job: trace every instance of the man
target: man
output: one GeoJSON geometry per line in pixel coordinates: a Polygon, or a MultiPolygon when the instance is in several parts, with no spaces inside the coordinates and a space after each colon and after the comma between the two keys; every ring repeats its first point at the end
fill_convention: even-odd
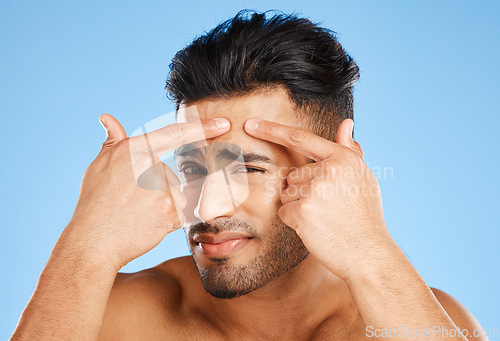
{"type": "MultiPolygon", "coordinates": [[[[75,213],[54,248],[31,299],[21,317],[12,340],[359,340],[367,339],[484,340],[478,322],[461,304],[442,291],[429,288],[391,237],[385,225],[378,182],[363,161],[362,149],[353,139],[353,111],[352,88],[358,77],[358,68],[329,31],[295,16],[240,13],[193,42],[175,56],[166,88],[177,103],[178,123],[142,136],[128,138],[120,123],[109,114],[100,116],[108,135],[100,153],[85,173],[75,213]],[[131,274],[117,273],[124,264],[154,248],[165,235],[183,224],[192,256],[169,260],[153,268],[131,274]],[[149,162],[152,150],[156,164],[160,164],[157,156],[174,149],[182,185],[179,189],[171,180],[159,191],[138,186],[138,176],[153,168],[149,162]],[[242,158],[233,157],[222,177],[207,165],[216,146],[240,146],[242,158]],[[207,144],[204,148],[198,142],[204,134],[207,144]]],[[[170,172],[161,164],[161,171],[170,172]]]]}

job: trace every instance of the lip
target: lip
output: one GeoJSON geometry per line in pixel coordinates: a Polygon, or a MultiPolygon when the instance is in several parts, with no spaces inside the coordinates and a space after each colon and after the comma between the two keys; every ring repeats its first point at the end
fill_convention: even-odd
{"type": "Polygon", "coordinates": [[[229,231],[225,232],[221,232],[216,234],[206,233],[196,234],[193,238],[194,241],[198,243],[208,243],[213,244],[222,243],[234,239],[240,239],[251,238],[252,236],[246,233],[233,231],[229,231]]]}
{"type": "Polygon", "coordinates": [[[241,232],[222,232],[217,234],[210,234],[206,233],[195,235],[193,239],[198,245],[204,254],[214,257],[227,257],[243,247],[251,241],[252,236],[241,232]]]}

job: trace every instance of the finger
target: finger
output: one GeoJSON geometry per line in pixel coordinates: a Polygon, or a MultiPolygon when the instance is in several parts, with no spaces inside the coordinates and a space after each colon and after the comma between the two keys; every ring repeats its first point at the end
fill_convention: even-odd
{"type": "Polygon", "coordinates": [[[146,134],[133,137],[134,141],[140,141],[144,142],[144,140],[153,153],[159,156],[163,155],[180,146],[198,141],[215,137],[226,133],[230,127],[230,122],[224,118],[217,118],[200,121],[196,121],[183,123],[175,123],[146,134]]]}
{"type": "Polygon", "coordinates": [[[354,121],[351,119],[346,119],[341,122],[337,131],[336,139],[336,143],[342,145],[351,149],[355,151],[363,158],[363,153],[361,148],[359,144],[353,140],[353,135],[354,121]]]}
{"type": "Polygon", "coordinates": [[[280,198],[282,203],[285,204],[298,200],[302,197],[308,196],[310,192],[310,185],[308,184],[303,184],[301,185],[292,185],[287,188],[281,192],[280,198]]]}
{"type": "Polygon", "coordinates": [[[265,120],[251,119],[245,122],[245,129],[248,134],[257,138],[265,140],[279,144],[296,151],[316,161],[321,161],[331,156],[338,151],[342,147],[334,142],[325,139],[305,129],[285,125],[265,120]]]}
{"type": "MultiPolygon", "coordinates": [[[[210,119],[210,120],[190,122],[186,123],[176,123],[143,135],[135,136],[130,138],[130,155],[134,174],[139,186],[146,189],[162,189],[165,185],[164,179],[157,175],[163,173],[162,162],[159,157],[182,145],[224,134],[229,130],[230,125],[228,119],[210,119]],[[147,150],[147,154],[143,153],[147,150]]],[[[172,178],[171,170],[167,179],[168,185],[178,186],[178,181],[173,181],[175,174],[172,178]]]]}
{"type": "MultiPolygon", "coordinates": [[[[136,181],[138,186],[144,189],[153,190],[169,190],[169,187],[180,187],[180,181],[172,170],[159,159],[155,157],[152,162],[152,165],[149,167],[144,169],[136,166],[136,170],[138,174],[136,181]]],[[[146,165],[150,162],[144,162],[146,165]]],[[[146,158],[145,161],[149,161],[146,158]]]]}
{"type": "Polygon", "coordinates": [[[295,230],[298,228],[301,222],[297,213],[300,208],[300,199],[292,202],[285,204],[278,209],[278,214],[283,223],[288,226],[295,230]]]}
{"type": "Polygon", "coordinates": [[[126,139],[127,137],[125,130],[116,118],[109,114],[102,114],[99,119],[106,132],[107,137],[105,142],[103,144],[103,148],[111,146],[122,140],[126,139]]]}
{"type": "Polygon", "coordinates": [[[324,173],[323,170],[323,163],[309,163],[305,165],[294,169],[287,175],[286,181],[290,185],[295,185],[304,183],[314,178],[322,177],[324,173]]]}
{"type": "Polygon", "coordinates": [[[176,216],[174,221],[173,219],[173,228],[176,229],[182,227],[186,220],[185,216],[183,212],[187,204],[187,200],[184,194],[180,190],[178,186],[174,186],[172,181],[168,179],[171,175],[170,173],[172,172],[169,167],[163,164],[164,168],[165,176],[166,181],[169,188],[169,192],[175,206],[176,216]]]}

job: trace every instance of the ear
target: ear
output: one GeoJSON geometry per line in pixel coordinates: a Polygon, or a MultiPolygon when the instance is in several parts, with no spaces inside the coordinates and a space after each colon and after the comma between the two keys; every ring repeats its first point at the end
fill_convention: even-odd
{"type": "Polygon", "coordinates": [[[360,154],[361,158],[363,158],[363,152],[359,144],[353,140],[353,133],[354,121],[351,119],[346,119],[341,122],[337,131],[336,138],[336,143],[340,144],[353,150],[360,154]]]}

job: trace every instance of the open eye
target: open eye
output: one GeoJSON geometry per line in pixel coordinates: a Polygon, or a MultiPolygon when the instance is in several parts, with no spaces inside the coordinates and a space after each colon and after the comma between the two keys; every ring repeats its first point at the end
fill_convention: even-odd
{"type": "Polygon", "coordinates": [[[179,172],[183,173],[185,175],[195,175],[206,176],[207,172],[206,168],[194,163],[184,163],[179,170],[179,172]]]}

